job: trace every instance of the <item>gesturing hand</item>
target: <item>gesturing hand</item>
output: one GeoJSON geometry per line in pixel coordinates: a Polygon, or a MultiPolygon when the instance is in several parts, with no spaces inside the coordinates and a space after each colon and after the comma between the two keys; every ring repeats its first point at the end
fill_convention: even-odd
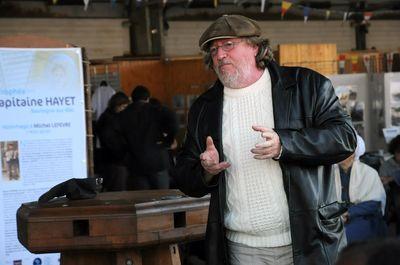
{"type": "Polygon", "coordinates": [[[261,142],[256,144],[255,146],[256,147],[251,149],[251,152],[256,155],[254,155],[255,160],[256,159],[263,159],[276,158],[279,156],[281,149],[281,145],[280,141],[279,136],[275,131],[269,128],[258,126],[253,125],[252,128],[256,131],[261,132],[261,137],[265,139],[265,141],[261,141],[261,142]]]}
{"type": "Polygon", "coordinates": [[[216,175],[230,166],[231,165],[227,162],[219,162],[219,155],[211,137],[209,135],[206,140],[206,150],[202,153],[200,155],[201,164],[206,172],[211,175],[216,175]]]}

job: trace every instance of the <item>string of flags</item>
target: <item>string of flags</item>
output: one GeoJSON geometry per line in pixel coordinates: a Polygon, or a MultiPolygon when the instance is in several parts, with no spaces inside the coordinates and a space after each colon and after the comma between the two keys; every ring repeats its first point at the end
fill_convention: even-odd
{"type": "Polygon", "coordinates": [[[290,1],[282,1],[281,8],[281,18],[283,19],[284,16],[289,9],[292,5],[292,2],[290,1]]]}
{"type": "MultiPolygon", "coordinates": [[[[307,23],[311,13],[317,11],[320,13],[324,11],[324,9],[318,8],[312,8],[307,5],[295,3],[295,0],[282,0],[280,4],[281,12],[281,19],[284,19],[286,14],[290,9],[295,7],[303,10],[304,23],[307,23]]],[[[333,13],[337,16],[343,15],[343,23],[347,20],[355,13],[360,13],[358,12],[348,12],[344,11],[327,9],[325,12],[325,19],[329,20],[333,13]]],[[[363,16],[364,20],[361,22],[364,24],[368,23],[372,16],[377,14],[400,13],[397,11],[384,10],[380,11],[379,10],[372,12],[363,12],[363,16]]],[[[197,0],[146,0],[149,1],[160,1],[165,7],[168,1],[176,3],[177,2],[186,2],[189,4],[197,0]]],[[[268,6],[269,0],[260,0],[261,3],[260,12],[264,14],[266,6],[268,6]]],[[[111,7],[115,7],[116,3],[120,1],[125,3],[129,0],[110,0],[111,7]]],[[[89,0],[82,0],[84,5],[84,10],[87,11],[89,4],[89,0]]],[[[135,1],[136,7],[142,6],[144,0],[131,0],[135,1]]],[[[220,0],[212,0],[214,8],[218,8],[220,0]]],[[[241,1],[238,0],[232,0],[232,3],[236,5],[241,1]]],[[[52,0],[53,5],[57,4],[59,0],[52,0]]],[[[304,3],[304,1],[301,2],[304,3]]]]}
{"type": "Polygon", "coordinates": [[[83,0],[84,4],[84,9],[86,12],[89,4],[89,0],[83,0]]]}
{"type": "Polygon", "coordinates": [[[328,20],[329,20],[330,16],[330,10],[326,10],[325,15],[325,19],[328,20]]]}
{"type": "MultiPolygon", "coordinates": [[[[281,18],[283,19],[288,10],[293,6],[296,6],[303,9],[304,24],[305,23],[307,23],[310,14],[312,9],[319,10],[319,11],[322,9],[310,8],[309,6],[305,6],[300,4],[297,5],[293,3],[293,0],[282,0],[281,3],[281,18]]],[[[343,22],[345,22],[350,16],[356,12],[350,12],[334,10],[325,10],[325,18],[327,21],[330,17],[332,12],[337,13],[343,13],[343,22]]],[[[370,20],[373,15],[373,12],[369,11],[370,12],[363,12],[363,19],[362,23],[365,24],[370,20]]],[[[262,2],[266,0],[261,0],[262,2]]],[[[264,12],[263,9],[262,12],[264,12]]]]}
{"type": "MultiPolygon", "coordinates": [[[[89,5],[89,1],[91,0],[82,0],[84,5],[84,10],[87,11],[89,5]]],[[[112,7],[115,7],[117,0],[110,0],[110,3],[112,7]]],[[[58,0],[52,0],[53,5],[57,5],[58,4],[58,0]]],[[[167,0],[162,0],[166,3],[167,0]]],[[[140,0],[135,0],[138,1],[140,0]]]]}

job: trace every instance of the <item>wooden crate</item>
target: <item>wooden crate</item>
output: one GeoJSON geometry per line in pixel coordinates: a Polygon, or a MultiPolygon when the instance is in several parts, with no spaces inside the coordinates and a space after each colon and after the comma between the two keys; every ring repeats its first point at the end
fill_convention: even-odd
{"type": "Polygon", "coordinates": [[[314,70],[324,75],[337,74],[337,51],[336,44],[282,44],[278,46],[279,64],[283,66],[297,66],[306,67],[314,70]]]}

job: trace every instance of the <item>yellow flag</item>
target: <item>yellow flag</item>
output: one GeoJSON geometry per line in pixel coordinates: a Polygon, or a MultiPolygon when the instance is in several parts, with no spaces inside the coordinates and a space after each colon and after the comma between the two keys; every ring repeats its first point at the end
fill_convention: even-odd
{"type": "Polygon", "coordinates": [[[288,9],[291,7],[292,3],[293,2],[286,1],[282,1],[281,12],[281,18],[283,18],[288,9]]]}

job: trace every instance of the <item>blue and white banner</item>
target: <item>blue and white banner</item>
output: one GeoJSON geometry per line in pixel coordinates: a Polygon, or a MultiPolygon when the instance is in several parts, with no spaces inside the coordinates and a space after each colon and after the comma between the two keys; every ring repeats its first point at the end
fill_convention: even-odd
{"type": "Polygon", "coordinates": [[[19,242],[17,238],[16,212],[22,203],[37,200],[39,196],[55,185],[71,178],[87,178],[86,135],[82,57],[80,48],[45,49],[34,49],[0,48],[0,151],[1,163],[0,186],[0,265],[31,264],[52,265],[59,264],[59,254],[36,255],[29,253],[19,242]]]}

